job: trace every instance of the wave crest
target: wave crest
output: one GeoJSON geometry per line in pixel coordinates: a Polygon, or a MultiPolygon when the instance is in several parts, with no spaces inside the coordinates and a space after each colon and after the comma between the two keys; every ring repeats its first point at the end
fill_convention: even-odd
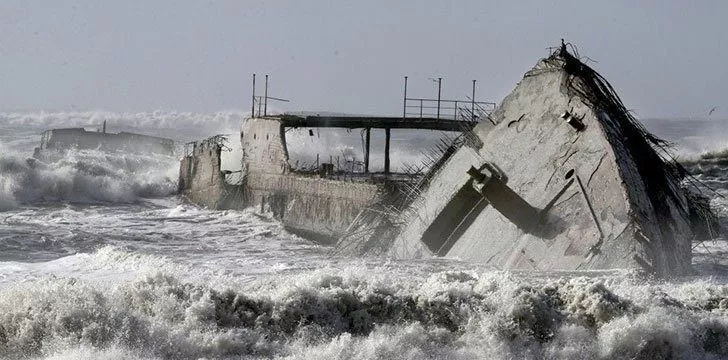
{"type": "Polygon", "coordinates": [[[176,160],[166,156],[150,156],[123,154],[110,154],[97,151],[73,151],[55,161],[46,163],[32,158],[25,158],[11,154],[0,154],[0,211],[12,209],[20,204],[33,204],[63,201],[77,203],[131,203],[143,198],[163,197],[173,194],[176,189],[176,160]]]}

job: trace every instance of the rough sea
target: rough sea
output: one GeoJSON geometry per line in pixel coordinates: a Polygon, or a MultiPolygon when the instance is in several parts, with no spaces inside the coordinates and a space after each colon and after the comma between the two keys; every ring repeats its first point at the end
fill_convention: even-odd
{"type": "MultiPolygon", "coordinates": [[[[207,114],[174,113],[40,112],[0,113],[0,359],[642,359],[728,359],[728,246],[723,239],[694,243],[693,259],[695,275],[671,279],[652,278],[632,271],[526,273],[505,271],[445,258],[413,260],[367,257],[351,258],[331,255],[332,249],[287,233],[270,215],[246,211],[214,211],[186,204],[175,195],[178,157],[107,154],[96,151],[79,151],[51,164],[29,160],[42,132],[47,128],[97,126],[107,119],[111,131],[123,130],[170,137],[183,142],[219,133],[235,134],[245,114],[234,112],[207,114]]],[[[711,204],[723,219],[728,219],[728,201],[720,194],[728,194],[728,122],[722,120],[649,120],[647,128],[675,143],[675,153],[703,181],[715,189],[711,204]]],[[[226,161],[235,163],[234,150],[226,161]]]]}

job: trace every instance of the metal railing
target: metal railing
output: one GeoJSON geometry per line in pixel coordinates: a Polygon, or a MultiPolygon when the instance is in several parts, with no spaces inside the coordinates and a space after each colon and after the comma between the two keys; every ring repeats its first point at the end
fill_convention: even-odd
{"type": "Polygon", "coordinates": [[[429,118],[468,121],[478,121],[486,117],[494,108],[496,104],[489,102],[478,102],[467,100],[451,100],[416,98],[404,98],[404,118],[429,118]]]}
{"type": "MultiPolygon", "coordinates": [[[[442,78],[430,79],[436,82],[438,87],[436,99],[428,98],[412,98],[407,96],[408,77],[404,76],[404,83],[403,112],[403,119],[433,119],[454,120],[472,122],[476,122],[488,117],[489,113],[495,108],[496,103],[475,100],[476,80],[472,80],[472,93],[469,98],[462,100],[452,100],[442,99],[442,78]]],[[[289,102],[289,100],[270,96],[268,94],[268,85],[269,75],[265,75],[265,82],[264,95],[256,95],[256,74],[252,75],[252,94],[251,117],[264,117],[268,116],[268,101],[289,102]]]]}
{"type": "Polygon", "coordinates": [[[472,95],[469,99],[463,100],[445,100],[441,98],[442,90],[442,78],[438,78],[436,81],[438,85],[438,95],[437,99],[420,98],[411,98],[407,97],[408,76],[404,76],[403,118],[417,118],[421,119],[428,118],[467,121],[471,122],[480,120],[487,117],[490,112],[494,109],[496,104],[491,102],[475,101],[476,80],[472,80],[472,95]]]}
{"type": "Polygon", "coordinates": [[[185,143],[184,148],[184,152],[185,156],[194,156],[198,155],[207,150],[211,150],[219,147],[223,151],[233,151],[230,147],[227,146],[227,143],[229,136],[228,134],[218,134],[199,141],[194,141],[185,143]]]}

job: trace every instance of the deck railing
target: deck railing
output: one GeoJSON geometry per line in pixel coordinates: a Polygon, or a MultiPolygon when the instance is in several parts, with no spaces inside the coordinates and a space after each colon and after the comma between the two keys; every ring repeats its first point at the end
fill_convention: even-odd
{"type": "Polygon", "coordinates": [[[466,121],[478,121],[487,116],[490,111],[495,107],[495,103],[485,102],[479,102],[468,100],[450,100],[418,98],[404,98],[404,111],[403,113],[405,118],[417,118],[421,119],[426,118],[444,119],[466,121]]]}
{"type": "Polygon", "coordinates": [[[403,119],[416,118],[422,119],[427,118],[455,120],[473,122],[478,121],[486,117],[495,107],[495,103],[478,101],[475,100],[476,80],[472,80],[472,94],[470,98],[465,100],[446,100],[441,98],[442,90],[442,78],[434,79],[438,85],[438,95],[436,99],[424,98],[411,98],[407,96],[408,77],[404,76],[404,83],[403,119]]]}

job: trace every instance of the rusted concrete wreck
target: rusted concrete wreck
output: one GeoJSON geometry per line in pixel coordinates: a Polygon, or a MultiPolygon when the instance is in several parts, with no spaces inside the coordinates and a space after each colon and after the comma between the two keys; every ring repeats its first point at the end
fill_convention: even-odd
{"type": "Polygon", "coordinates": [[[686,171],[670,159],[663,142],[650,134],[632,117],[607,81],[561,46],[549,57],[538,62],[488,118],[469,127],[427,174],[401,188],[390,183],[347,182],[290,173],[284,141],[286,118],[251,118],[244,123],[241,138],[243,149],[243,182],[239,185],[227,185],[219,168],[221,144],[215,141],[201,142],[181,161],[180,190],[190,201],[216,208],[259,206],[272,212],[285,224],[309,234],[338,239],[337,251],[355,253],[375,251],[400,258],[447,256],[508,269],[549,270],[577,270],[627,268],[641,269],[663,275],[688,274],[691,270],[691,241],[698,236],[705,236],[714,223],[706,201],[685,186],[686,171]]]}

